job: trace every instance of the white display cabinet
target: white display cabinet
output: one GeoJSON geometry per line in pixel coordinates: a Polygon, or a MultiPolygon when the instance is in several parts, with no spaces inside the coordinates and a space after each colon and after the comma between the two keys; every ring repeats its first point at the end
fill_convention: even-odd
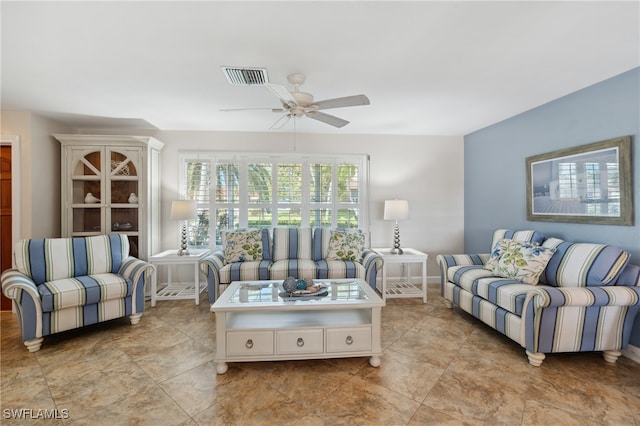
{"type": "Polygon", "coordinates": [[[145,260],[160,249],[160,219],[160,152],[165,144],[151,137],[143,136],[56,134],[55,138],[61,143],[61,237],[88,236],[116,232],[126,234],[129,238],[131,255],[145,260]]]}

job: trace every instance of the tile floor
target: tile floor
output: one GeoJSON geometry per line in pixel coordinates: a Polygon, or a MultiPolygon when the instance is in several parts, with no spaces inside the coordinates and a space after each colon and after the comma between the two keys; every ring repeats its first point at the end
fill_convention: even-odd
{"type": "Polygon", "coordinates": [[[548,355],[540,368],[529,366],[523,348],[463,312],[445,308],[436,286],[429,287],[429,302],[423,305],[419,299],[391,299],[383,310],[383,360],[380,368],[369,367],[368,358],[231,364],[226,375],[216,375],[213,359],[216,348],[214,318],[206,303],[196,306],[188,301],[159,301],[155,309],[148,306],[140,324],[132,326],[124,319],[46,338],[40,352],[29,354],[20,341],[17,322],[10,312],[1,313],[1,349],[0,424],[158,425],[336,425],[341,424],[384,425],[497,425],[640,425],[640,365],[622,356],[616,364],[606,363],[598,353],[548,355]],[[58,420],[33,420],[40,410],[58,410],[58,420]],[[27,419],[10,418],[12,409],[31,409],[27,419]]]}

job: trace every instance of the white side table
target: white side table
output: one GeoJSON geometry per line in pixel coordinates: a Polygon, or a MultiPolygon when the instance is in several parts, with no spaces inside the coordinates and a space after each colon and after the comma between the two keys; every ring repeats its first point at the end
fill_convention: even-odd
{"type": "Polygon", "coordinates": [[[204,285],[200,288],[200,271],[199,269],[200,261],[210,253],[210,249],[201,249],[197,250],[190,250],[192,254],[179,256],[177,254],[177,250],[167,250],[149,257],[149,263],[153,264],[156,268],[152,274],[151,285],[151,306],[155,308],[156,300],[194,299],[197,306],[199,304],[200,294],[207,287],[204,285]],[[192,265],[194,269],[194,282],[173,282],[173,268],[180,265],[192,265]],[[168,270],[167,274],[167,283],[158,290],[157,277],[158,273],[157,269],[163,265],[167,266],[168,270]]]}
{"type": "Polygon", "coordinates": [[[427,261],[428,255],[412,248],[403,248],[403,255],[391,254],[391,248],[372,248],[382,256],[384,263],[382,271],[382,292],[383,300],[390,298],[403,298],[422,297],[423,303],[427,303],[427,261]],[[388,270],[387,265],[392,264],[405,264],[407,271],[401,281],[395,282],[388,282],[387,275],[388,270]],[[418,263],[421,264],[421,286],[417,287],[412,281],[413,276],[410,265],[418,263]]]}

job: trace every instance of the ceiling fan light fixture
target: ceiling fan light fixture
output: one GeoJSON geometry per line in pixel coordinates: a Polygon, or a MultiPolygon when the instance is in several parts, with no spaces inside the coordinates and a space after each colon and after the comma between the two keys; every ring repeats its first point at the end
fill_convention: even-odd
{"type": "Polygon", "coordinates": [[[295,92],[291,92],[291,94],[295,100],[297,105],[301,106],[306,107],[312,104],[313,100],[313,96],[310,94],[306,92],[294,91],[295,92]]]}

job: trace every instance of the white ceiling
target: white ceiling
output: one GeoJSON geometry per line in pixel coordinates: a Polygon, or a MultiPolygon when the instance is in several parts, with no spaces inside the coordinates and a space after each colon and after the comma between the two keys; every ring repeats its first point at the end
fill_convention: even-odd
{"type": "MultiPolygon", "coordinates": [[[[340,130],[307,118],[296,121],[297,132],[322,133],[464,135],[631,69],[640,66],[639,1],[613,2],[455,2],[357,2],[265,2],[14,2],[2,1],[2,94],[2,108],[33,111],[84,128],[139,127],[180,130],[265,131],[280,117],[271,111],[221,112],[222,108],[257,107],[280,107],[277,98],[264,87],[231,86],[221,72],[220,66],[266,66],[271,82],[286,85],[286,75],[301,72],[308,78],[302,89],[311,93],[319,100],[363,93],[371,99],[371,105],[326,111],[352,122],[340,130]]],[[[291,122],[280,131],[293,131],[291,122]]]]}

